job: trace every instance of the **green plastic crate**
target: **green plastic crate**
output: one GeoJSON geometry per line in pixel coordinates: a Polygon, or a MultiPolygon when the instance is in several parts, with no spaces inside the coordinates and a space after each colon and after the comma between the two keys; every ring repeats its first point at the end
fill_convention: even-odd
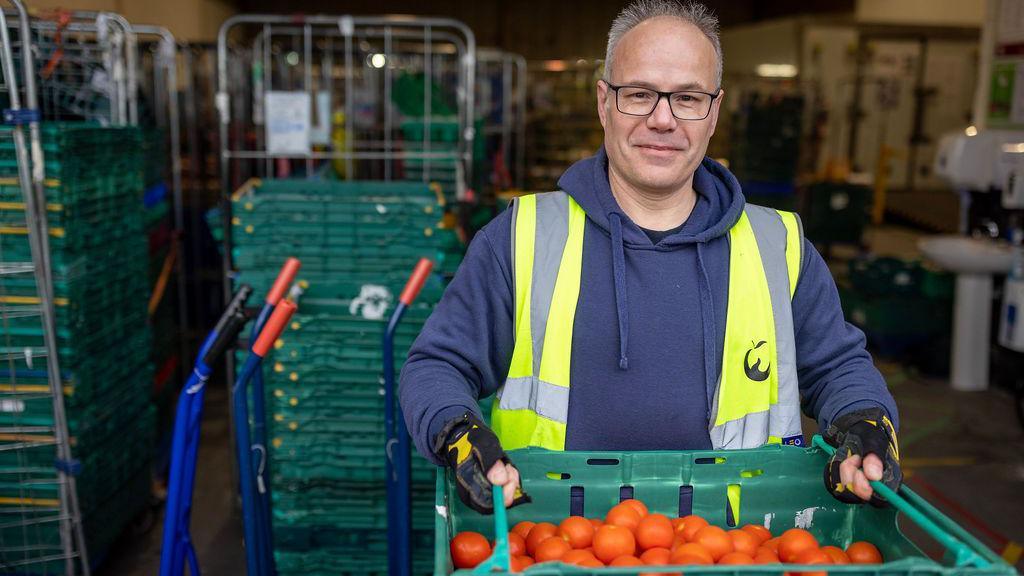
{"type": "MultiPolygon", "coordinates": [[[[900,523],[910,520],[896,509],[844,504],[834,499],[822,485],[822,471],[829,455],[818,445],[806,448],[778,445],[755,449],[726,451],[642,452],[554,452],[538,449],[513,450],[509,456],[520,470],[525,490],[534,502],[507,510],[508,526],[523,520],[556,522],[574,513],[589,517],[602,516],[620,500],[620,489],[626,486],[653,511],[674,517],[691,513],[700,515],[711,523],[726,528],[751,524],[767,525],[775,535],[798,525],[810,531],[821,543],[845,547],[855,540],[868,540],[876,545],[888,561],[880,565],[829,565],[829,573],[868,575],[983,575],[1014,575],[1017,571],[938,511],[934,521],[965,543],[988,567],[958,566],[951,556],[944,565],[931,560],[900,530],[900,523]],[[575,485],[584,487],[581,510],[570,506],[570,491],[575,485]],[[736,522],[729,524],[729,490],[739,502],[736,522]]],[[[459,499],[448,469],[438,470],[435,501],[435,576],[445,576],[454,572],[447,545],[454,533],[471,529],[493,539],[496,517],[481,515],[467,508],[459,499]]],[[[687,576],[698,574],[780,574],[784,571],[809,571],[810,567],[793,565],[755,565],[747,566],[690,566],[685,569],[687,576]]],[[[679,572],[670,568],[649,566],[593,570],[551,562],[526,571],[539,574],[634,574],[642,572],[679,572]]],[[[926,503],[917,503],[918,509],[929,507],[926,503]]]]}

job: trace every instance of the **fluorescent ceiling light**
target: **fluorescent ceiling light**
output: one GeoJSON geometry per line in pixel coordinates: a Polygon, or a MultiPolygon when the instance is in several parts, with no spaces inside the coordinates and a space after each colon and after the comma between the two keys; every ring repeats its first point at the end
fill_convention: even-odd
{"type": "Polygon", "coordinates": [[[797,66],[790,64],[772,64],[767,63],[756,66],[756,74],[761,77],[776,78],[791,78],[796,76],[798,72],[797,66]]]}

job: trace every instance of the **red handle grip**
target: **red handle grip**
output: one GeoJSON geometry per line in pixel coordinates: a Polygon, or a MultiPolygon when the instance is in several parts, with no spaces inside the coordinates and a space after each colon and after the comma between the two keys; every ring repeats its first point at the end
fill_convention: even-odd
{"type": "Polygon", "coordinates": [[[421,258],[414,269],[408,281],[399,298],[402,303],[408,306],[416,299],[431,271],[433,266],[433,262],[426,258],[421,258]]]}
{"type": "Polygon", "coordinates": [[[297,305],[287,300],[282,300],[275,308],[256,341],[252,347],[252,351],[261,357],[265,357],[270,348],[284,330],[292,316],[297,309],[297,305]]]}
{"type": "Polygon", "coordinates": [[[284,296],[294,279],[301,266],[301,262],[296,258],[290,257],[286,261],[282,267],[274,283],[266,296],[266,302],[274,306],[276,306],[284,296]]]}

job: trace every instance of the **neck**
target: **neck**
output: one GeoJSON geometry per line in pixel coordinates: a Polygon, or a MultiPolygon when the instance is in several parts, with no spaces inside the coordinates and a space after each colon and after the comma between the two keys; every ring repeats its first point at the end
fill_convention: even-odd
{"type": "Polygon", "coordinates": [[[659,231],[672,229],[681,225],[687,220],[696,203],[697,195],[692,185],[692,175],[685,185],[676,190],[667,192],[646,190],[633,186],[626,181],[609,165],[609,181],[613,195],[621,209],[639,226],[646,229],[659,231]]]}

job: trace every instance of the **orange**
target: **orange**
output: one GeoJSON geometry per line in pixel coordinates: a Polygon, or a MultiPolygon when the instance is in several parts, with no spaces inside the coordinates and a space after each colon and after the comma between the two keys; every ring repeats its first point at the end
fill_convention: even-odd
{"type": "Polygon", "coordinates": [[[491,548],[490,544],[485,537],[475,532],[465,531],[456,534],[450,543],[450,550],[453,562],[456,568],[473,568],[491,555],[491,548]]]}
{"type": "Polygon", "coordinates": [[[718,564],[721,565],[743,565],[754,564],[754,558],[748,554],[741,552],[731,552],[719,559],[718,564]]]}
{"type": "Polygon", "coordinates": [[[786,563],[791,563],[805,550],[818,548],[818,542],[808,531],[798,528],[793,528],[784,532],[779,541],[778,553],[781,560],[786,563]]]}
{"type": "Polygon", "coordinates": [[[616,525],[606,525],[597,530],[593,542],[595,557],[602,562],[608,562],[620,556],[627,555],[634,555],[636,551],[636,542],[633,533],[627,528],[616,525]]]}
{"type": "Polygon", "coordinates": [[[825,546],[820,549],[830,556],[833,564],[848,564],[851,562],[849,556],[842,549],[835,546],[825,546]]]}
{"type": "Polygon", "coordinates": [[[579,549],[571,550],[561,557],[560,561],[567,564],[576,564],[576,565],[585,560],[594,558],[594,555],[590,551],[579,549]]]}
{"type": "Polygon", "coordinates": [[[624,555],[616,558],[611,561],[607,566],[639,566],[644,564],[640,559],[634,556],[630,555],[624,555]]]}
{"type": "Polygon", "coordinates": [[[637,544],[641,550],[645,550],[656,547],[669,548],[672,544],[674,537],[674,532],[670,520],[663,514],[649,514],[642,518],[635,531],[637,544]]]}
{"type": "Polygon", "coordinates": [[[870,543],[865,541],[853,542],[847,547],[846,552],[851,562],[855,564],[873,564],[882,563],[883,558],[877,547],[870,543]]]}
{"type": "Polygon", "coordinates": [[[596,558],[591,558],[583,561],[578,564],[579,566],[583,567],[598,568],[603,567],[606,565],[596,558]]]}
{"type": "Polygon", "coordinates": [[[604,523],[602,519],[594,518],[590,518],[592,519],[588,519],[589,521],[593,526],[595,530],[599,528],[604,525],[604,523]]]}
{"type": "Polygon", "coordinates": [[[744,530],[758,538],[759,544],[763,543],[772,538],[771,532],[763,526],[754,524],[747,524],[740,529],[744,530]]]}
{"type": "Polygon", "coordinates": [[[682,518],[683,521],[681,529],[677,525],[677,534],[682,534],[687,542],[692,541],[693,535],[701,528],[708,525],[707,521],[701,517],[694,515],[689,515],[682,518]]]}
{"type": "Polygon", "coordinates": [[[732,540],[735,551],[740,552],[752,557],[755,553],[760,544],[758,537],[753,535],[748,531],[740,529],[737,529],[726,532],[732,540]]]}
{"type": "Polygon", "coordinates": [[[538,544],[533,555],[535,561],[539,563],[544,562],[558,560],[572,549],[568,541],[558,537],[549,537],[538,544]]]}
{"type": "Polygon", "coordinates": [[[768,547],[762,546],[755,552],[754,559],[755,564],[764,564],[779,563],[780,561],[775,551],[768,547]]]}
{"type": "Polygon", "coordinates": [[[768,548],[777,554],[778,552],[778,548],[780,541],[780,537],[773,537],[763,543],[761,547],[766,547],[768,548]]]}
{"type": "Polygon", "coordinates": [[[530,531],[536,523],[528,521],[523,521],[518,523],[513,527],[511,531],[521,536],[524,540],[527,538],[530,531]]]}
{"type": "Polygon", "coordinates": [[[532,527],[526,539],[526,546],[527,554],[534,557],[538,545],[544,540],[557,534],[558,528],[553,524],[546,522],[536,524],[532,527]]]}
{"type": "Polygon", "coordinates": [[[510,567],[512,572],[520,572],[526,568],[534,564],[533,559],[527,556],[511,556],[510,567]]]}
{"type": "Polygon", "coordinates": [[[699,544],[693,543],[684,543],[675,549],[672,553],[670,564],[714,564],[714,559],[708,550],[699,544]]]}
{"type": "Polygon", "coordinates": [[[519,534],[511,531],[508,535],[508,541],[509,553],[511,556],[524,555],[526,554],[526,546],[525,539],[519,534]]]}
{"type": "Polygon", "coordinates": [[[626,504],[630,506],[642,517],[648,516],[649,510],[647,507],[642,501],[635,499],[629,499],[621,501],[620,504],[626,504]]]}
{"type": "Polygon", "coordinates": [[[577,549],[585,548],[591,545],[595,530],[594,526],[587,519],[580,516],[572,516],[562,521],[559,527],[559,536],[568,541],[572,548],[577,549]]]}
{"type": "Polygon", "coordinates": [[[671,558],[671,552],[668,548],[656,547],[647,550],[641,554],[640,558],[646,565],[667,565],[671,558]]]}
{"type": "Polygon", "coordinates": [[[800,553],[795,559],[794,563],[799,564],[830,564],[832,563],[830,555],[818,548],[809,548],[800,553]]]}
{"type": "Polygon", "coordinates": [[[708,525],[698,530],[692,538],[692,542],[703,546],[711,555],[716,562],[722,557],[727,554],[734,551],[733,541],[723,529],[716,526],[708,525]]]}
{"type": "Polygon", "coordinates": [[[605,517],[605,524],[621,526],[627,528],[633,532],[639,524],[641,517],[634,507],[627,503],[620,503],[612,508],[605,517]]]}

